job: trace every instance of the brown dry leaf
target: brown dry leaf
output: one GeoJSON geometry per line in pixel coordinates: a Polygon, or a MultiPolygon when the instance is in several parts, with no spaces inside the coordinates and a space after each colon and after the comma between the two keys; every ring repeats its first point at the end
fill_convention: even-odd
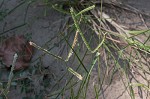
{"type": "Polygon", "coordinates": [[[17,62],[16,60],[15,66],[15,70],[20,70],[25,68],[29,66],[29,63],[32,57],[33,52],[33,48],[25,38],[23,35],[18,35],[20,36],[14,36],[9,38],[3,42],[2,41],[2,45],[0,47],[0,57],[2,58],[2,62],[6,65],[7,68],[10,68],[12,64],[15,52],[16,53],[18,54],[17,62]]]}

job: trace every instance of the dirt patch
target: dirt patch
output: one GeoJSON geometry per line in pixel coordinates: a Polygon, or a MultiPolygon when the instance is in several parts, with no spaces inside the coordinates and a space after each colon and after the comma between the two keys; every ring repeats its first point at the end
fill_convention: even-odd
{"type": "MultiPolygon", "coordinates": [[[[20,0],[4,0],[3,4],[1,7],[1,11],[8,11],[9,13],[4,19],[0,21],[0,33],[1,39],[5,37],[6,38],[9,36],[23,34],[30,40],[36,43],[37,45],[49,50],[49,51],[55,55],[59,55],[65,59],[67,56],[70,48],[63,38],[60,34],[64,28],[64,24],[68,24],[68,29],[72,21],[69,20],[70,16],[61,13],[51,8],[52,7],[45,6],[42,0],[39,0],[35,2],[27,2],[20,0]]],[[[16,72],[8,98],[13,99],[29,98],[30,97],[36,99],[42,99],[47,97],[54,98],[70,97],[71,91],[75,89],[74,93],[78,93],[78,89],[81,82],[75,77],[70,82],[67,86],[67,81],[71,78],[72,74],[66,70],[70,67],[76,70],[80,64],[80,63],[75,55],[73,55],[67,64],[57,59],[50,55],[44,54],[41,50],[36,49],[34,54],[29,68],[22,71],[16,72]],[[70,86],[74,85],[74,89],[67,91],[62,95],[57,95],[61,90],[62,92],[65,85],[66,90],[70,84],[70,86]],[[77,84],[75,83],[80,82],[77,84]]],[[[148,0],[132,0],[122,1],[120,0],[117,2],[114,0],[113,4],[108,0],[110,2],[104,2],[104,11],[116,22],[130,30],[135,30],[148,29],[150,26],[150,16],[149,18],[150,11],[149,5],[150,1],[148,0]],[[118,3],[122,3],[121,5],[118,3]]],[[[111,68],[107,71],[104,59],[103,53],[101,53],[101,59],[100,57],[101,65],[101,78],[104,78],[106,72],[114,73],[113,78],[108,74],[106,75],[106,79],[101,86],[102,88],[99,99],[127,99],[131,98],[129,93],[126,89],[127,86],[123,86],[127,83],[123,74],[118,71],[114,69],[111,72],[111,68]]],[[[92,71],[87,92],[87,99],[95,99],[94,87],[100,86],[99,83],[100,83],[98,75],[97,64],[92,71]]],[[[94,56],[89,53],[85,53],[86,49],[85,44],[81,43],[75,49],[83,62],[87,69],[89,69],[93,60],[92,60],[94,56]],[[84,54],[87,56],[82,60],[84,54]]],[[[150,94],[146,91],[141,91],[141,87],[134,90],[136,99],[148,99],[150,94]]],[[[0,82],[4,83],[4,87],[7,82],[9,73],[9,72],[0,65],[0,82]]],[[[73,30],[70,29],[64,33],[70,35],[67,38],[70,43],[73,41],[75,33],[73,30]]],[[[133,78],[137,78],[139,82],[144,82],[142,83],[147,84],[142,77],[138,74],[134,74],[130,79],[134,82],[133,78]]],[[[125,59],[119,59],[121,65],[122,63],[122,67],[128,66],[125,59]]],[[[80,65],[78,72],[84,75],[85,70],[80,65]]],[[[110,60],[109,66],[112,67],[114,63],[110,60]]],[[[144,35],[141,39],[141,43],[146,39],[144,35]]],[[[90,45],[95,46],[95,41],[93,41],[90,45]]],[[[150,75],[143,75],[148,78],[150,75]]],[[[83,30],[87,28],[83,26],[83,30]]],[[[99,3],[97,7],[100,7],[99,3]]],[[[81,39],[79,36],[79,42],[81,39]]]]}

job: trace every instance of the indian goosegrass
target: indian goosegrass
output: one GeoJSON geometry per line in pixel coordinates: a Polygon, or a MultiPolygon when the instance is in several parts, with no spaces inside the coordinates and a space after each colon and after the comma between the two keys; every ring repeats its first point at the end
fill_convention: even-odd
{"type": "MultiPolygon", "coordinates": [[[[106,66],[107,69],[103,78],[100,78],[101,71],[99,65],[100,67],[100,62],[98,61],[98,75],[100,83],[99,82],[99,86],[97,89],[94,85],[95,93],[95,97],[98,99],[101,93],[102,87],[102,86],[105,82],[104,80],[106,79],[105,76],[108,75],[108,69],[109,69],[107,57],[112,57],[112,58],[114,62],[114,67],[112,68],[117,69],[113,72],[112,72],[109,84],[113,83],[112,82],[114,73],[117,71],[121,72],[126,78],[127,83],[124,81],[123,76],[119,74],[120,77],[123,83],[126,90],[132,99],[136,98],[135,97],[133,88],[136,86],[143,88],[149,91],[149,86],[138,82],[136,83],[131,83],[133,82],[129,80],[129,75],[134,72],[132,67],[136,64],[136,67],[143,72],[147,74],[149,74],[149,70],[144,69],[144,64],[148,64],[150,51],[150,46],[145,43],[149,41],[149,36],[147,38],[145,42],[141,42],[141,41],[138,35],[148,34],[148,36],[150,34],[150,30],[149,29],[143,30],[131,30],[127,30],[123,28],[109,17],[106,13],[102,12],[103,11],[99,9],[94,6],[90,6],[80,11],[76,8],[70,8],[70,13],[74,22],[74,27],[76,31],[76,33],[79,33],[89,53],[99,52],[100,49],[104,49],[102,50],[107,52],[105,52],[105,63],[107,67],[106,66]],[[96,33],[100,40],[99,46],[93,51],[91,49],[85,37],[80,28],[82,21],[86,20],[88,24],[87,25],[96,33]],[[126,67],[120,65],[119,61],[121,60],[119,59],[123,59],[128,62],[126,67]],[[114,31],[110,28],[107,27],[110,25],[106,25],[107,23],[111,24],[116,31],[114,31]],[[111,50],[112,48],[114,49],[118,56],[116,59],[116,57],[111,50]],[[134,59],[134,55],[132,55],[136,53],[136,54],[137,59],[136,60],[134,59]],[[140,64],[135,61],[138,60],[142,63],[140,64]],[[114,36],[119,39],[116,39],[112,36],[114,36]],[[90,14],[87,12],[89,12],[93,15],[88,15],[90,14]],[[129,48],[133,50],[130,52],[129,48]],[[142,61],[144,57],[145,59],[146,60],[142,61]]],[[[86,98],[87,91],[92,68],[88,71],[87,76],[83,77],[83,79],[80,84],[81,84],[77,92],[77,96],[72,88],[70,88],[71,92],[71,95],[78,99],[81,97],[86,98]]],[[[91,66],[95,65],[96,63],[97,57],[96,60],[94,58],[91,66]]],[[[73,49],[75,44],[73,40],[73,45],[72,43],[71,49],[73,49]]],[[[72,54],[75,54],[70,51],[72,53],[68,54],[68,58],[69,56],[70,58],[72,54]]],[[[77,37],[75,34],[74,41],[75,39],[76,41],[77,37]]],[[[147,80],[148,82],[148,78],[143,78],[147,80]]]]}

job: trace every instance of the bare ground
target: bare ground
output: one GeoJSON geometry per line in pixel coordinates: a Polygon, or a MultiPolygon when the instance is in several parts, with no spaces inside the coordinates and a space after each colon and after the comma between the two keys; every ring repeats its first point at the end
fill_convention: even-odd
{"type": "MultiPolygon", "coordinates": [[[[57,42],[61,41],[61,37],[58,35],[66,21],[68,20],[69,16],[64,15],[50,8],[43,6],[41,0],[36,1],[38,2],[30,3],[24,3],[17,8],[7,16],[4,20],[0,22],[0,36],[15,35],[22,34],[26,35],[34,42],[39,45],[51,50],[52,53],[57,54],[65,58],[69,49],[68,50],[67,44],[63,42],[59,43],[57,42]],[[46,9],[47,11],[46,15],[43,15],[46,9]]],[[[48,55],[41,56],[44,52],[35,49],[35,53],[30,66],[28,70],[23,71],[19,72],[16,76],[17,86],[13,87],[9,94],[9,99],[20,99],[23,97],[29,97],[35,95],[46,95],[58,90],[63,87],[66,83],[67,79],[72,75],[68,74],[59,82],[57,82],[65,73],[67,71],[65,66],[63,62],[57,60],[53,57],[48,55]],[[32,90],[29,88],[27,93],[25,93],[21,83],[25,83],[24,85],[30,86],[32,90]],[[25,81],[27,82],[21,81],[26,79],[32,79],[32,85],[30,82],[28,85],[28,80],[25,81]],[[48,82],[48,85],[43,85],[43,81],[48,82]],[[56,83],[56,87],[52,88],[56,83]],[[35,71],[31,70],[35,69],[35,71]]],[[[150,16],[149,18],[150,12],[149,8],[150,0],[128,0],[123,2],[123,4],[131,6],[136,8],[139,12],[146,13],[146,15],[141,16],[133,11],[129,11],[122,9],[118,6],[117,8],[111,5],[107,4],[104,9],[106,9],[105,12],[111,16],[117,22],[125,26],[130,29],[145,29],[150,27],[150,16]],[[107,6],[112,6],[108,9],[107,6]]],[[[129,93],[125,90],[124,85],[122,81],[119,76],[119,73],[114,75],[113,83],[109,86],[109,74],[106,81],[103,86],[103,90],[99,98],[100,99],[130,99],[129,93]]],[[[87,99],[95,99],[95,97],[93,85],[98,86],[97,73],[96,67],[92,72],[87,95],[87,99]]],[[[2,9],[12,9],[16,6],[21,3],[21,0],[4,0],[4,5],[3,3],[2,9]]],[[[139,87],[139,89],[135,89],[135,95],[136,99],[149,99],[149,93],[146,91],[141,92],[139,87]]],[[[1,73],[1,81],[4,82],[7,80],[6,73],[8,76],[8,71],[2,68],[1,73]]],[[[87,56],[84,61],[84,65],[88,68],[92,60],[91,60],[93,56],[87,56]]],[[[75,69],[79,64],[77,60],[69,61],[68,65],[75,69]]],[[[85,51],[85,46],[83,44],[79,51],[81,58],[85,51]]],[[[132,75],[137,78],[141,82],[146,83],[138,74],[132,75]]],[[[70,93],[69,91],[66,95],[66,98],[70,93]]],[[[82,72],[82,68],[81,70],[78,72],[82,72]]],[[[72,38],[74,37],[72,34],[72,38]]],[[[145,38],[140,38],[143,39],[145,38]]]]}

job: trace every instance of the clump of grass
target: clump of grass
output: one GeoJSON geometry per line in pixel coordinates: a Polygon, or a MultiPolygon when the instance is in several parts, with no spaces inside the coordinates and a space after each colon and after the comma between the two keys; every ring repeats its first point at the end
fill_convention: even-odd
{"type": "MultiPolygon", "coordinates": [[[[108,66],[109,62],[108,58],[111,57],[114,62],[114,66],[113,68],[120,72],[122,72],[124,76],[120,76],[122,80],[125,75],[127,80],[127,86],[123,80],[125,88],[128,86],[127,90],[129,91],[131,98],[135,99],[134,91],[132,86],[132,82],[129,77],[130,73],[132,74],[132,68],[134,64],[136,64],[142,72],[146,73],[150,74],[149,73],[144,67],[148,68],[147,67],[141,64],[139,64],[135,63],[135,60],[133,54],[136,53],[138,60],[143,60],[144,56],[145,58],[149,56],[150,52],[150,46],[145,44],[145,43],[140,41],[141,38],[138,37],[138,35],[142,35],[146,33],[149,34],[149,29],[145,30],[141,30],[137,31],[137,30],[130,31],[123,28],[109,17],[107,14],[102,11],[102,6],[101,9],[95,8],[93,11],[94,6],[87,7],[83,6],[81,6],[86,8],[80,11],[80,7],[77,7],[71,8],[71,13],[70,13],[74,22],[75,29],[77,30],[76,33],[80,32],[79,33],[86,47],[90,53],[93,53],[101,49],[105,50],[105,64],[107,69],[104,75],[104,78],[97,78],[101,80],[101,81],[99,85],[99,88],[95,89],[95,94],[97,98],[98,99],[99,96],[101,92],[102,85],[103,85],[105,81],[105,75],[108,75],[108,70],[110,67],[108,66]],[[80,29],[82,24],[84,24],[85,20],[89,23],[86,23],[97,35],[99,39],[98,41],[101,41],[99,46],[93,51],[91,49],[86,39],[83,34],[82,30],[80,29]],[[118,62],[122,59],[127,61],[126,62],[125,64],[121,64],[118,62]],[[131,53],[128,49],[129,48],[133,49],[131,53]],[[127,67],[125,67],[121,65],[125,65],[127,67]],[[114,50],[113,52],[110,50],[114,50]],[[129,66],[126,65],[129,64],[129,66]]],[[[72,93],[75,98],[76,97],[77,99],[80,97],[86,97],[86,93],[88,88],[88,85],[90,76],[88,76],[88,78],[87,83],[83,82],[86,80],[83,80],[77,94],[72,93]],[[83,91],[84,95],[80,95],[83,91]]],[[[101,75],[100,64],[98,61],[98,77],[102,76],[101,75]]],[[[145,88],[149,90],[149,88],[142,84],[138,83],[139,86],[145,88]]],[[[112,77],[110,78],[110,85],[113,78],[112,78],[115,72],[111,72],[113,73],[109,75],[112,77]]],[[[87,75],[91,75],[91,72],[88,71],[87,75]]],[[[148,36],[146,40],[145,42],[149,41],[148,40],[148,36]]],[[[146,64],[147,64],[148,60],[145,60],[146,64]]],[[[61,12],[63,12],[63,9],[61,9],[61,12]]],[[[74,49],[74,43],[72,45],[74,49]]],[[[144,61],[141,62],[145,64],[144,61]]],[[[68,56],[70,57],[70,53],[68,56]]],[[[73,39],[76,39],[76,35],[75,38],[73,39]]],[[[71,91],[72,92],[72,89],[70,89],[71,91]]]]}

